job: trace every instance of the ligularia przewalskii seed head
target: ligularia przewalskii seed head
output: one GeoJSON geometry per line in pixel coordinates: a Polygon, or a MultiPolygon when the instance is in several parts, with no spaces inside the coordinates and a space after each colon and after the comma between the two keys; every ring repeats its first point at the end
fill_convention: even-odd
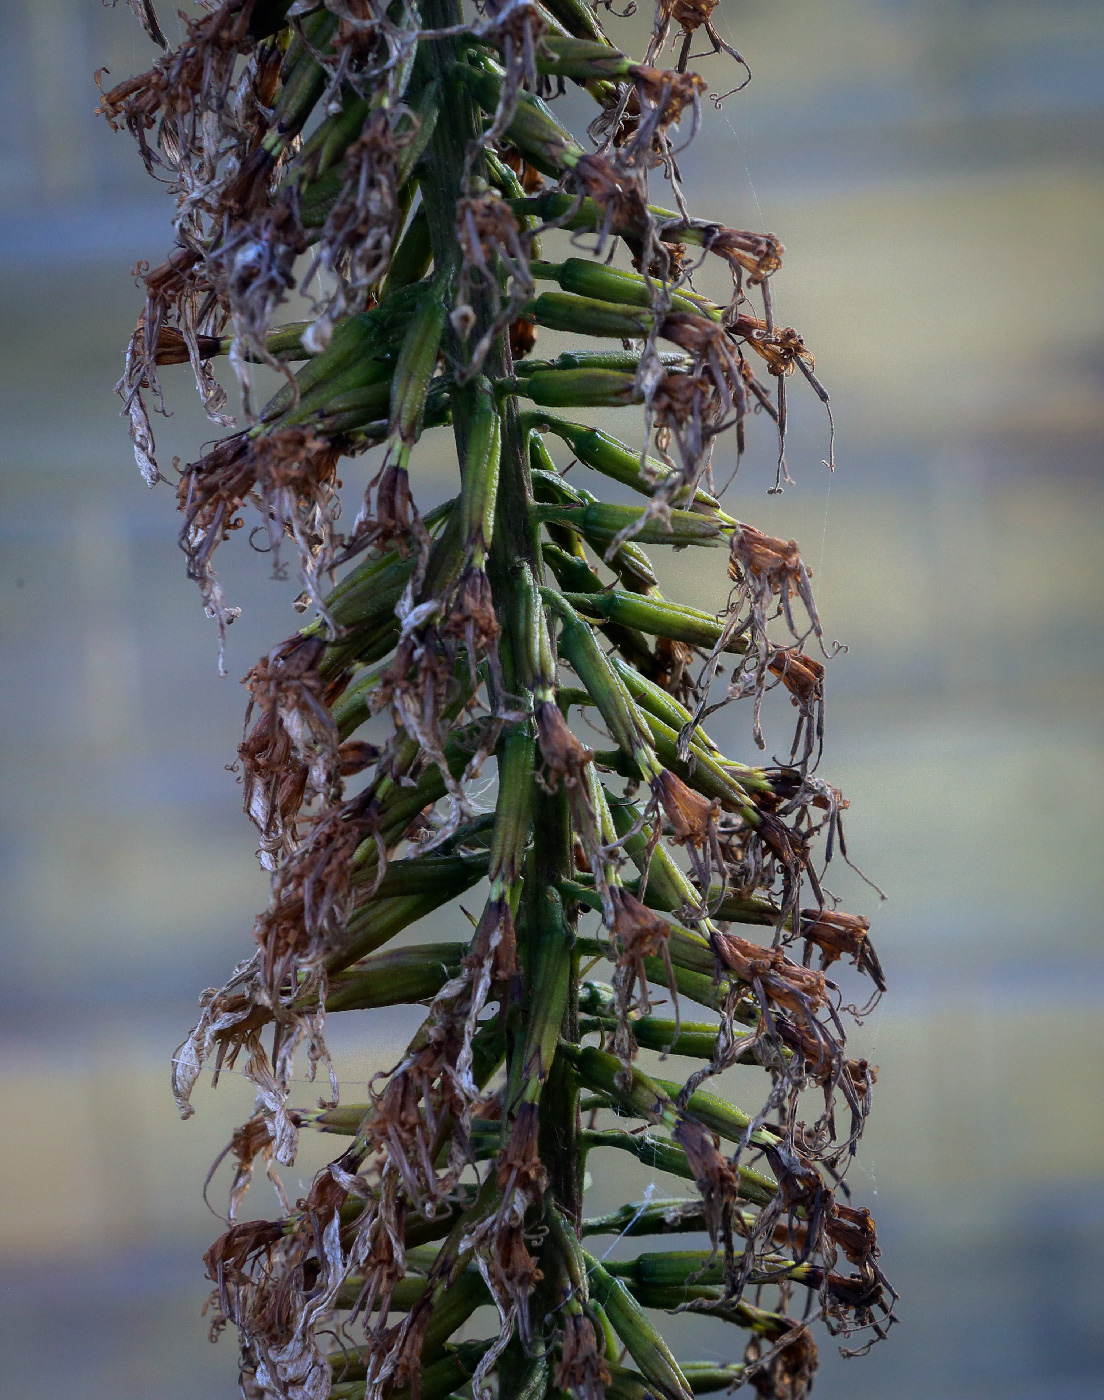
{"type": "Polygon", "coordinates": [[[817,1330],[865,1343],[884,1332],[895,1296],[879,1267],[874,1221],[842,1184],[870,1106],[876,1069],[846,1050],[844,997],[827,972],[845,958],[879,996],[885,985],[864,918],[839,911],[821,879],[834,851],[844,857],[841,794],[817,773],[824,736],[822,631],[799,549],[727,514],[712,479],[718,437],[730,472],[752,415],[774,421],[785,481],[786,384],[796,370],[828,405],[801,336],[774,323],[769,288],[784,254],[777,239],[693,217],[678,185],[677,153],[700,124],[708,85],[687,68],[695,46],[744,63],[713,26],[717,0],[661,0],[642,63],[621,53],[586,0],[227,0],[207,5],[170,50],[149,3],[132,3],[164,56],[103,96],[103,114],[134,132],[147,167],[176,197],[176,245],[145,278],[146,300],[119,385],[145,479],[161,479],[150,420],[164,366],[190,364],[209,417],[234,429],[211,361],[226,354],[243,388],[244,424],[177,473],[183,555],[221,638],[235,614],[218,584],[216,553],[239,528],[261,533],[280,570],[296,557],[311,622],[252,667],[240,772],[273,887],[248,955],[221,989],[204,992],[200,1020],[174,1058],[173,1089],[185,1116],[202,1069],[237,1066],[257,1086],[256,1114],[233,1135],[230,1228],[206,1253],[217,1322],[239,1330],[243,1395],[295,1399],[471,1396],[681,1399],[746,1383],[763,1396],[804,1396],[817,1366],[817,1330]],[[342,1102],[323,1036],[327,1014],[403,1003],[426,1011],[395,1069],[342,1102]],[[718,703],[744,700],[758,746],[763,694],[783,686],[799,716],[788,762],[754,767],[727,757],[702,726],[718,703]],[[715,549],[734,586],[721,616],[665,599],[646,547],[715,549]],[[622,1154],[685,1193],[587,1215],[584,1169],[622,1154]],[[458,492],[431,513],[418,510],[418,447],[426,433],[452,434],[458,492]],[[397,944],[400,935],[482,884],[487,895],[467,942],[397,944]],[[340,1152],[293,1205],[279,1183],[305,1129],[341,1137],[340,1152]],[[715,1361],[677,1361],[657,1328],[664,1309],[713,1318],[715,1361]],[[274,1220],[237,1219],[258,1158],[268,1167],[284,1213],[274,1220]],[[576,140],[547,105],[572,83],[595,104],[588,141],[576,140]],[[297,1056],[329,1070],[333,1098],[314,1110],[290,1098],[297,1056]],[[698,1247],[611,1257],[609,1237],[682,1234],[698,1247]],[[577,417],[594,408],[621,409],[642,452],[577,417]],[[285,379],[267,405],[257,402],[258,364],[285,379]],[[312,314],[289,325],[280,312],[297,285],[312,314]],[[603,476],[638,495],[639,506],[601,500],[603,476]],[[566,332],[573,348],[541,358],[541,341],[566,332]],[[708,1085],[727,1070],[741,1109],[708,1085]],[[696,291],[697,281],[732,289],[725,305],[696,291]],[[652,203],[651,180],[667,182],[669,208],[652,203]],[[342,516],[342,477],[361,499],[342,516]]]}

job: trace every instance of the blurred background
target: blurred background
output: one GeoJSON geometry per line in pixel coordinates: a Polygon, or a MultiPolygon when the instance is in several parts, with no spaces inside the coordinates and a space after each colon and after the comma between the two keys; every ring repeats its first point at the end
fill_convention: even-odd
{"type": "MultiPolygon", "coordinates": [[[[729,501],[741,517],[803,543],[828,634],[850,647],[830,668],[826,775],[850,796],[849,850],[891,898],[836,879],[847,908],[871,914],[891,992],[860,1035],[882,1075],[852,1183],[879,1220],[885,1268],[901,1293],[901,1326],[864,1361],[841,1362],[827,1343],[817,1396],[1069,1400],[1097,1395],[1104,1363],[1104,1058],[1102,904],[1104,447],[1104,8],[1095,0],[720,0],[718,27],[751,61],[753,84],[714,113],[683,166],[693,207],[733,224],[778,233],[788,252],[774,291],[780,319],[801,329],[834,400],[838,471],[828,479],[823,409],[800,391],[789,460],[797,485],[770,499],[772,445],[764,423],[729,501]]],[[[215,1400],[236,1394],[234,1342],[207,1344],[201,1252],[220,1227],[200,1198],[206,1170],[251,1102],[240,1076],[197,1094],[198,1116],[179,1123],[167,1087],[168,1058],[191,1024],[196,996],[244,955],[265,888],[231,771],[245,697],[236,679],[295,624],[292,584],[275,585],[240,548],[222,554],[228,594],[245,609],[229,636],[229,680],[217,677],[215,635],[184,575],[171,492],[141,485],[111,391],[140,302],[130,269],[160,260],[169,242],[167,201],[143,173],[132,142],[94,117],[93,69],[138,72],[153,56],[128,9],[62,0],[0,0],[9,57],[0,91],[1,526],[3,987],[0,991],[0,1345],[7,1393],[29,1400],[215,1400]]],[[[342,1077],[353,1087],[393,1056],[404,1028],[398,1013],[337,1037],[342,1077]]],[[[211,437],[183,369],[165,374],[175,416],[155,425],[163,461],[211,437]]],[[[717,587],[682,555],[674,572],[687,600],[712,597],[717,587]]],[[[716,726],[732,752],[753,756],[744,718],[716,726]]],[[[426,496],[443,492],[443,458],[429,460],[426,496]]],[[[171,39],[180,26],[169,3],[160,15],[171,39]]],[[[255,1187],[252,1214],[272,1203],[255,1187]]]]}

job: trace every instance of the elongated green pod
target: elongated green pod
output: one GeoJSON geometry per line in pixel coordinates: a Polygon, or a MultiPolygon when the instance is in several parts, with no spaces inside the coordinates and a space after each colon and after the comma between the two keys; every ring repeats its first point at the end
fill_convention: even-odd
{"type": "Polygon", "coordinates": [[[528,305],[527,312],[540,326],[562,332],[623,339],[642,339],[648,335],[654,320],[650,312],[634,309],[617,303],[601,301],[564,292],[546,292],[538,296],[528,305]]]}
{"type": "Polygon", "coordinates": [[[739,777],[703,748],[691,745],[688,758],[682,761],[678,753],[679,732],[645,708],[643,713],[659,762],[706,798],[719,800],[726,809],[737,811],[755,828],[761,819],[739,777]]]}
{"type": "MultiPolygon", "coordinates": [[[[705,1208],[700,1196],[658,1198],[629,1202],[604,1216],[585,1218],[581,1223],[581,1237],[586,1238],[593,1235],[612,1235],[618,1238],[648,1237],[656,1235],[687,1233],[704,1233],[707,1229],[705,1208]]],[[[607,1258],[606,1267],[615,1275],[621,1274],[623,1266],[620,1261],[611,1263],[607,1258]]],[[[629,1267],[635,1261],[629,1260],[624,1267],[629,1267]]]]}
{"type": "Polygon", "coordinates": [[[311,47],[321,49],[327,45],[337,27],[337,16],[324,10],[303,20],[303,40],[297,36],[293,40],[283,66],[281,90],[277,99],[275,122],[261,142],[262,148],[272,157],[277,157],[303,128],[326,88],[327,71],[311,51],[311,47]]]}
{"type": "Polygon", "coordinates": [[[359,93],[348,89],[343,95],[341,109],[324,120],[303,144],[299,156],[297,177],[315,181],[342,158],[349,144],[359,135],[370,109],[369,103],[359,93]]]}
{"type": "MultiPolygon", "coordinates": [[[[624,1279],[631,1287],[661,1288],[696,1285],[707,1288],[723,1284],[725,1280],[724,1261],[709,1249],[646,1251],[632,1259],[606,1263],[611,1274],[624,1279]]],[[[819,1278],[823,1271],[818,1266],[786,1260],[780,1255],[768,1256],[769,1270],[761,1271],[775,1277],[780,1266],[786,1268],[786,1277],[798,1282],[808,1282],[819,1278]]]]}
{"type": "Polygon", "coordinates": [[[492,542],[502,446],[502,423],[490,381],[481,376],[475,384],[476,406],[470,418],[468,442],[462,477],[460,512],[463,548],[472,558],[477,567],[481,567],[492,542]]]}
{"type": "MultiPolygon", "coordinates": [[[[326,1003],[326,1011],[333,1012],[421,1002],[431,999],[458,969],[466,948],[465,944],[447,943],[418,946],[365,959],[331,977],[326,1003]]],[[[444,901],[423,896],[408,903],[428,903],[427,913],[444,901]]]]}
{"type": "Polygon", "coordinates": [[[587,366],[582,368],[560,368],[536,369],[511,380],[500,380],[496,386],[498,392],[519,394],[545,407],[622,407],[643,401],[643,393],[637,386],[636,375],[598,366],[587,366]]]}
{"type": "Polygon", "coordinates": [[[543,37],[536,59],[538,72],[548,75],[566,77],[581,81],[598,78],[618,78],[627,75],[633,65],[631,61],[605,41],[550,34],[543,37]]]}
{"type": "Polygon", "coordinates": [[[326,607],[340,628],[347,629],[368,627],[394,611],[394,606],[413,573],[415,561],[413,551],[404,559],[397,551],[386,556],[386,561],[373,561],[360,572],[356,571],[345,580],[345,586],[340,593],[330,595],[326,607]]]}
{"type": "Polygon", "coordinates": [[[747,1368],[741,1363],[717,1364],[711,1362],[683,1363],[684,1372],[695,1395],[709,1394],[721,1391],[732,1391],[742,1380],[747,1368]]]}
{"type": "Polygon", "coordinates": [[[389,429],[409,449],[420,435],[427,394],[436,364],[446,320],[446,306],[440,288],[434,286],[426,296],[408,326],[395,367],[390,396],[391,415],[389,429]]]}
{"type": "MultiPolygon", "coordinates": [[[[568,444],[577,458],[590,468],[647,496],[654,496],[661,486],[675,475],[668,465],[655,457],[647,456],[642,466],[640,454],[601,429],[573,422],[551,415],[527,411],[521,414],[522,427],[553,433],[568,444]]],[[[700,488],[695,493],[694,502],[710,510],[719,507],[716,499],[700,488]]]]}
{"type": "Polygon", "coordinates": [[[535,277],[554,280],[567,292],[605,302],[644,308],[653,307],[653,293],[664,291],[672,310],[704,315],[719,322],[722,310],[707,299],[695,293],[651,283],[640,274],[586,259],[570,258],[561,263],[533,262],[531,269],[535,277]]]}
{"type": "Polygon", "coordinates": [[[418,282],[424,278],[432,263],[432,247],[429,234],[429,225],[424,204],[419,206],[411,217],[392,257],[387,276],[383,284],[382,294],[384,298],[399,289],[418,282]]]}
{"type": "MultiPolygon", "coordinates": [[[[443,884],[437,890],[427,893],[385,898],[373,898],[350,917],[340,951],[332,955],[327,964],[331,973],[339,971],[380,948],[405,929],[418,922],[457,894],[463,892],[462,888],[453,890],[443,884]]],[[[474,875],[472,884],[480,877],[474,875]]]]}
{"type": "Polygon", "coordinates": [[[657,770],[646,721],[597,642],[593,632],[561,595],[548,590],[542,590],[545,601],[561,622],[559,648],[589,692],[615,740],[626,755],[641,766],[642,774],[647,777],[657,770]]]}
{"type": "Polygon", "coordinates": [[[625,846],[625,850],[641,872],[648,868],[648,889],[640,895],[649,906],[667,912],[673,912],[684,907],[697,905],[700,897],[687,876],[662,843],[652,842],[653,831],[643,820],[643,811],[639,805],[627,799],[610,795],[608,800],[615,827],[625,846]]]}
{"type": "MultiPolygon", "coordinates": [[[[722,635],[723,625],[714,615],[685,605],[671,603],[666,600],[618,590],[607,590],[597,595],[578,599],[572,598],[572,604],[589,617],[604,619],[652,635],[698,647],[711,649],[722,635]]],[[[735,640],[730,650],[743,650],[743,637],[735,640]]]]}
{"type": "MultiPolygon", "coordinates": [[[[781,266],[783,247],[772,234],[756,235],[702,220],[688,219],[678,212],[649,204],[645,216],[628,222],[622,232],[632,238],[643,238],[647,233],[646,219],[651,218],[662,240],[667,243],[682,243],[704,248],[717,254],[733,269],[742,268],[760,281],[768,277],[781,266]]],[[[548,191],[510,203],[519,216],[558,221],[558,225],[572,231],[603,229],[609,213],[597,199],[586,198],[581,201],[571,194],[558,191],[548,191]]]]}
{"type": "MultiPolygon", "coordinates": [[[[721,1136],[735,1142],[742,1141],[752,1123],[752,1118],[724,1100],[703,1090],[694,1091],[682,1111],[674,1104],[682,1086],[646,1074],[635,1067],[625,1071],[617,1057],[591,1046],[567,1052],[583,1085],[606,1096],[632,1115],[642,1117],[673,1131],[681,1113],[690,1115],[721,1136]]],[[[776,1147],[780,1140],[777,1134],[765,1128],[757,1128],[749,1140],[757,1146],[776,1147]]]]}
{"type": "Polygon", "coordinates": [[[374,361],[351,369],[335,384],[315,392],[309,404],[302,404],[283,419],[280,425],[305,422],[317,417],[324,428],[333,433],[338,422],[346,432],[354,427],[380,420],[394,403],[396,393],[394,376],[397,367],[390,361],[374,361]]]}
{"type": "Polygon", "coordinates": [[[561,1032],[571,968],[571,938],[564,921],[562,902],[557,891],[547,888],[533,912],[538,924],[536,954],[526,978],[529,1006],[522,1054],[516,1058],[509,1094],[511,1106],[522,1102],[535,1103],[551,1069],[561,1032]]]}
{"type": "MultiPolygon", "coordinates": [[[[581,1135],[582,1145],[587,1152],[598,1148],[607,1147],[630,1154],[653,1170],[663,1171],[685,1180],[694,1181],[695,1177],[684,1150],[676,1143],[649,1133],[632,1133],[621,1129],[585,1130],[581,1135]]],[[[777,1185],[770,1177],[742,1165],[737,1172],[737,1193],[740,1198],[761,1206],[771,1205],[777,1193],[777,1185]]]]}
{"type": "Polygon", "coordinates": [[[487,873],[489,853],[485,850],[471,853],[448,855],[429,855],[391,862],[375,892],[380,898],[398,897],[435,892],[443,886],[460,894],[487,873]]]}
{"type": "MultiPolygon", "coordinates": [[[[452,1392],[461,1389],[474,1373],[480,1359],[492,1344],[488,1341],[463,1343],[442,1359],[421,1370],[417,1386],[407,1385],[391,1390],[389,1400],[445,1400],[452,1392]]],[[[330,1390],[331,1400],[361,1400],[365,1393],[365,1380],[335,1383],[330,1390]]]]}
{"type": "MultiPolygon", "coordinates": [[[[699,1023],[647,1016],[632,1020],[633,1037],[639,1047],[675,1055],[706,1060],[713,1059],[719,1033],[717,1025],[712,1023],[699,1023]]],[[[612,1032],[617,1024],[617,1018],[613,1015],[595,1018],[595,1027],[612,1032]]],[[[735,1062],[752,1065],[760,1063],[751,1052],[747,1052],[735,1062]]]]}
{"type": "MultiPolygon", "coordinates": [[[[612,663],[628,689],[642,709],[654,715],[670,727],[679,731],[691,721],[692,717],[688,709],[661,687],[644,677],[617,658],[613,658],[612,663]]],[[[730,763],[700,725],[694,727],[691,741],[694,746],[726,765],[730,763]]]]}
{"type": "MultiPolygon", "coordinates": [[[[601,579],[584,559],[563,549],[553,543],[547,542],[542,545],[542,557],[560,586],[566,593],[601,592],[603,587],[601,579]]],[[[638,667],[651,670],[655,663],[646,638],[641,632],[599,620],[598,625],[609,641],[638,667]]]]}
{"type": "MultiPolygon", "coordinates": [[[[535,358],[523,360],[514,366],[516,376],[523,377],[540,372],[591,369],[599,369],[627,374],[635,372],[639,362],[639,355],[629,351],[597,350],[576,351],[568,349],[553,360],[535,358]]],[[[686,366],[689,362],[685,354],[663,351],[658,357],[666,368],[675,369],[686,366]]]]}
{"type": "Polygon", "coordinates": [[[607,544],[624,531],[634,529],[633,539],[640,544],[669,544],[678,547],[690,545],[715,547],[725,543],[722,532],[725,528],[722,522],[704,515],[677,509],[668,511],[666,518],[646,515],[647,508],[607,503],[597,503],[579,507],[535,506],[535,516],[543,522],[570,526],[600,544],[607,544]]]}
{"type": "Polygon", "coordinates": [[[499,795],[496,803],[495,822],[489,855],[489,872],[492,883],[491,899],[500,898],[518,882],[528,841],[532,818],[532,778],[535,756],[535,738],[521,728],[515,728],[506,736],[500,753],[499,766],[499,795]]]}
{"type": "Polygon", "coordinates": [[[397,158],[396,178],[399,186],[405,186],[423,157],[435,131],[441,108],[441,85],[436,79],[426,84],[410,104],[408,111],[400,113],[396,125],[396,133],[401,143],[397,158]]]}
{"type": "Polygon", "coordinates": [[[541,0],[545,8],[572,36],[609,44],[594,11],[585,0],[541,0]]]}
{"type": "Polygon", "coordinates": [[[622,1281],[613,1277],[598,1260],[584,1252],[591,1293],[606,1312],[612,1326],[646,1379],[659,1388],[667,1400],[691,1400],[692,1393],[688,1383],[672,1353],[622,1281]]]}
{"type": "Polygon", "coordinates": [[[335,325],[329,345],[305,364],[295,375],[295,389],[285,383],[261,412],[261,424],[273,422],[293,406],[297,396],[296,411],[316,412],[325,409],[328,394],[345,391],[372,381],[371,375],[381,373],[371,368],[371,361],[388,359],[397,353],[408,324],[429,291],[429,283],[421,282],[397,290],[372,310],[344,318],[335,325]],[[352,382],[342,378],[350,368],[364,377],[352,382]]]}
{"type": "MultiPolygon", "coordinates": [[[[540,98],[523,91],[518,94],[515,110],[506,132],[507,137],[536,169],[547,175],[558,176],[567,168],[575,164],[583,154],[583,150],[540,98]]],[[[498,107],[501,85],[499,79],[491,73],[462,64],[456,71],[485,112],[494,113],[498,107]]]]}

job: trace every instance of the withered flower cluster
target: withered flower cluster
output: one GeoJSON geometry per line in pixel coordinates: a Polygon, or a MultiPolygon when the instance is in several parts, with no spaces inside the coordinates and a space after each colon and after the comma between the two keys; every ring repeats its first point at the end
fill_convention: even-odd
{"type": "Polygon", "coordinates": [[[876,1068],[848,1054],[843,1017],[858,1014],[828,972],[845,959],[878,997],[885,985],[865,919],[842,912],[822,883],[847,803],[816,771],[823,739],[823,635],[799,549],[727,514],[711,478],[715,440],[763,412],[785,440],[785,381],[797,368],[826,403],[801,336],[774,324],[769,289],[784,251],[775,238],[692,217],[678,185],[677,152],[697,127],[706,83],[686,69],[695,34],[731,54],[712,24],[716,0],[661,0],[644,63],[620,53],[585,0],[211,0],[171,50],[148,2],[135,7],[164,53],[148,72],[103,93],[103,114],[136,135],[145,164],[176,197],[176,242],[162,266],[142,269],[147,295],[119,387],[145,479],[161,479],[151,424],[163,367],[189,363],[210,418],[233,429],[213,363],[226,355],[242,386],[245,424],[177,472],[182,550],[221,638],[232,617],[214,567],[218,550],[238,529],[297,562],[311,621],[252,668],[240,773],[272,887],[248,957],[201,1000],[202,1017],[174,1059],[173,1090],[185,1116],[201,1070],[236,1067],[256,1085],[256,1114],[233,1135],[229,1229],[206,1253],[217,1323],[238,1328],[243,1394],[291,1399],[480,1396],[675,1400],[747,1383],[765,1397],[805,1395],[818,1362],[814,1332],[882,1334],[895,1298],[880,1269],[874,1223],[842,1184],[870,1106],[876,1068]],[[323,1037],[327,1014],[399,1004],[425,1007],[425,1018],[394,1069],[345,1104],[323,1037]],[[780,686],[799,712],[789,761],[760,767],[727,758],[702,725],[719,703],[750,698],[757,742],[763,694],[780,686]],[[665,599],[646,546],[726,549],[732,592],[721,616],[665,599]],[[689,1192],[586,1214],[586,1168],[627,1153],[689,1192]],[[746,1333],[726,1364],[678,1362],[657,1329],[657,1314],[689,1310],[746,1333]],[[456,497],[423,515],[414,488],[421,437],[451,431],[460,473],[456,497]],[[401,945],[397,937],[476,888],[486,892],[469,941],[401,945]],[[305,1129],[344,1137],[340,1152],[293,1205],[279,1181],[305,1129]],[[546,105],[573,82],[598,106],[586,150],[546,105]],[[577,418],[574,409],[641,409],[643,452],[577,418]],[[279,1219],[236,1219],[258,1160],[278,1187],[279,1219]],[[332,1096],[315,1110],[291,1102],[298,1054],[329,1072],[332,1096]],[[696,1247],[611,1258],[611,1237],[682,1234],[696,1247]],[[694,290],[694,272],[713,266],[732,290],[723,306],[694,290]],[[602,501],[581,483],[593,475],[637,493],[641,505],[602,501]],[[356,518],[343,529],[340,480],[361,481],[356,518]],[[257,365],[283,376],[275,396],[257,407],[257,365]],[[730,1069],[746,1109],[705,1087],[730,1069]],[[539,359],[540,340],[557,332],[581,347],[539,359]],[[294,287],[306,298],[307,319],[278,321],[294,287]],[[649,202],[655,177],[671,184],[673,210],[649,202]]]}

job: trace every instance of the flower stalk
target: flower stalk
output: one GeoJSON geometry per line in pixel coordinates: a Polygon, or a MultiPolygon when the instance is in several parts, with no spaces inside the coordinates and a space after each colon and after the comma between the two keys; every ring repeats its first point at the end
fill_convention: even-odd
{"type": "Polygon", "coordinates": [[[712,30],[712,4],[663,3],[641,61],[620,50],[584,0],[224,2],[186,23],[182,44],[103,96],[103,114],[134,132],[149,169],[173,171],[177,246],[145,279],[147,298],[119,386],[144,478],[160,480],[150,413],[161,406],[159,371],[189,365],[209,417],[232,431],[179,474],[186,565],[222,635],[233,616],[213,564],[255,510],[273,550],[295,553],[309,621],[250,670],[243,791],[272,887],[249,954],[213,992],[174,1061],[174,1093],[186,1117],[203,1067],[241,1064],[257,1089],[256,1109],[231,1142],[230,1227],[205,1255],[218,1321],[238,1329],[243,1394],[281,1400],[443,1400],[458,1393],[534,1400],[681,1400],[751,1381],[765,1394],[805,1395],[817,1368],[811,1326],[884,1335],[895,1297],[880,1268],[873,1220],[839,1188],[870,1106],[876,1068],[849,1057],[835,963],[885,989],[866,918],[836,909],[820,881],[847,802],[815,769],[823,737],[822,629],[797,544],[762,534],[724,507],[711,473],[758,412],[785,449],[786,382],[795,372],[827,403],[799,332],[775,324],[769,290],[784,252],[776,239],[689,214],[675,154],[698,127],[706,79],[687,70],[690,35],[712,30]],[[351,1093],[325,1046],[326,1018],[394,1006],[419,1008],[420,1023],[387,1073],[351,1093]],[[726,752],[701,722],[720,705],[750,701],[756,743],[763,695],[780,684],[800,711],[789,763],[765,768],[726,752]],[[278,1219],[237,1219],[259,1158],[275,1183],[304,1130],[341,1149],[278,1219]],[[694,1191],[586,1217],[587,1174],[614,1151],[694,1191]],[[666,598],[664,546],[724,551],[732,588],[723,616],[666,598]],[[731,1361],[679,1362],[656,1314],[688,1309],[737,1332],[731,1361]],[[584,1239],[706,1233],[710,1248],[596,1257],[584,1239]],[[427,438],[448,436],[457,471],[448,500],[425,513],[427,438]],[[329,1071],[332,1098],[311,1109],[293,1101],[298,1052],[329,1071]],[[596,107],[589,143],[561,123],[554,103],[569,81],[596,107]],[[601,498],[556,463],[553,440],[590,474],[636,493],[637,505],[601,498]],[[588,419],[608,407],[639,414],[639,451],[588,419]],[[705,257],[731,275],[728,302],[696,292],[689,273],[705,257]],[[242,383],[245,422],[234,425],[211,364],[223,356],[242,383]],[[435,922],[458,900],[472,927],[444,942],[435,922]],[[252,406],[257,363],[283,375],[268,403],[252,406]],[[307,319],[279,323],[294,286],[310,301],[307,319]],[[788,1311],[797,1284],[819,1304],[803,1321],[788,1311]],[[717,1091],[738,1064],[743,1108],[717,1091]],[[663,177],[673,184],[668,209],[648,189],[663,177]],[[342,483],[355,483],[356,510],[342,515],[342,483]]]}

